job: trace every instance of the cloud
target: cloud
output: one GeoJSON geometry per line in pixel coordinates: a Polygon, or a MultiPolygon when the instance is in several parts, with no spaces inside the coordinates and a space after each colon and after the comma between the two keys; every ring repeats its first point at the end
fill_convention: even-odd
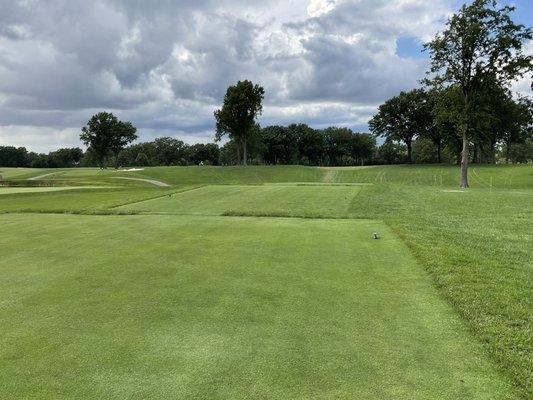
{"type": "Polygon", "coordinates": [[[12,143],[43,151],[76,143],[79,130],[93,113],[105,109],[133,122],[145,140],[159,134],[178,136],[189,142],[197,140],[205,141],[214,130],[213,110],[220,105],[227,86],[241,79],[250,79],[264,86],[267,93],[262,123],[283,123],[304,121],[317,126],[336,124],[362,129],[378,103],[399,91],[416,85],[425,68],[425,59],[398,56],[396,47],[398,38],[407,37],[423,41],[434,35],[452,9],[453,0],[266,0],[260,3],[246,0],[90,0],[0,0],[0,144],[12,143]]]}

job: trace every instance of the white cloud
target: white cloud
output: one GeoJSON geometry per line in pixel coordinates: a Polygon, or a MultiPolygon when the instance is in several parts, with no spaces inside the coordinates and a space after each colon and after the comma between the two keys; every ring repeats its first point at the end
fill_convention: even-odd
{"type": "Polygon", "coordinates": [[[240,79],[250,79],[265,86],[267,94],[262,123],[308,122],[316,126],[339,124],[357,127],[364,126],[377,104],[400,90],[415,86],[425,67],[424,62],[396,56],[396,40],[403,36],[426,40],[434,34],[452,8],[453,0],[268,0],[261,2],[245,0],[152,0],[138,1],[118,0],[72,1],[48,0],[0,0],[0,144],[12,143],[42,150],[79,144],[76,134],[92,113],[105,109],[133,122],[145,140],[160,135],[180,136],[188,142],[211,138],[214,127],[213,110],[221,103],[226,87],[240,79]]]}

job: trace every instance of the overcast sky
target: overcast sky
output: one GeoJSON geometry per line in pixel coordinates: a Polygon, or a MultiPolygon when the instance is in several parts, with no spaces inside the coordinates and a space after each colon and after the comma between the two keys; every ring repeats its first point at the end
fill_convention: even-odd
{"type": "MultiPolygon", "coordinates": [[[[138,129],[142,141],[161,136],[178,137],[189,143],[212,141],[214,132],[213,111],[221,104],[226,88],[241,79],[249,79],[265,87],[266,95],[261,125],[304,122],[316,127],[334,125],[347,126],[359,131],[367,131],[367,122],[380,103],[401,90],[413,88],[424,74],[428,57],[421,53],[421,44],[433,37],[460,2],[453,0],[90,0],[0,0],[0,145],[24,146],[33,151],[48,151],[61,147],[81,146],[78,137],[81,128],[93,113],[104,110],[113,112],[121,119],[131,121],[138,129]]],[[[516,20],[529,25],[533,23],[533,0],[517,0],[516,20]]],[[[525,91],[529,89],[526,81],[516,87],[525,91]]]]}

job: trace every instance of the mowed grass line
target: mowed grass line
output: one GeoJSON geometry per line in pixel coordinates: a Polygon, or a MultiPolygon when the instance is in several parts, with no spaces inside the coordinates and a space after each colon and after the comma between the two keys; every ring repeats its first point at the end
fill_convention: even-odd
{"type": "Polygon", "coordinates": [[[353,199],[361,190],[361,186],[286,185],[259,185],[255,186],[245,185],[210,185],[191,191],[182,192],[171,197],[163,197],[118,207],[119,210],[153,213],[188,214],[207,215],[218,215],[236,213],[256,213],[292,215],[312,215],[318,217],[340,217],[347,216],[348,210],[353,199]]]}
{"type": "Polygon", "coordinates": [[[76,186],[66,187],[39,187],[0,187],[0,195],[4,195],[20,193],[39,193],[60,191],[65,190],[87,189],[91,189],[94,187],[80,187],[76,186]]]}
{"type": "Polygon", "coordinates": [[[172,398],[201,399],[453,399],[512,399],[516,396],[470,336],[453,310],[442,301],[425,273],[406,248],[383,223],[372,221],[278,219],[148,215],[142,216],[15,215],[1,215],[0,245],[11,250],[0,259],[0,327],[0,398],[79,399],[149,399],[172,398]],[[382,233],[382,240],[370,239],[374,230],[382,233]]]}
{"type": "Polygon", "coordinates": [[[100,188],[94,187],[81,189],[77,188],[53,188],[0,188],[0,192],[4,190],[11,190],[14,192],[0,195],[0,213],[54,213],[113,212],[114,207],[168,195],[191,189],[196,186],[187,186],[167,188],[151,187],[100,188]]]}

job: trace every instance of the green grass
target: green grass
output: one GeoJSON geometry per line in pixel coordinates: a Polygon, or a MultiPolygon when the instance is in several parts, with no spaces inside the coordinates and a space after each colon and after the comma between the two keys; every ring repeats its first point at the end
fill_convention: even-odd
{"type": "Polygon", "coordinates": [[[323,186],[277,185],[247,186],[237,185],[227,186],[216,185],[203,187],[173,195],[172,197],[162,197],[151,200],[127,205],[119,208],[121,210],[145,212],[152,212],[182,214],[221,215],[228,212],[252,213],[256,210],[266,213],[274,214],[283,212],[296,215],[315,215],[335,217],[346,216],[352,200],[360,190],[361,186],[323,186]]]}
{"type": "Polygon", "coordinates": [[[156,188],[152,187],[122,188],[93,188],[62,190],[49,190],[53,189],[65,189],[61,187],[56,188],[29,188],[25,191],[16,190],[21,188],[0,188],[0,194],[5,190],[12,190],[12,193],[0,195],[0,213],[15,212],[77,212],[75,213],[108,210],[113,207],[166,195],[188,189],[190,187],[175,188],[156,188]]]}
{"type": "MultiPolygon", "coordinates": [[[[1,215],[4,239],[0,267],[10,278],[0,285],[0,316],[3,304],[17,303],[16,297],[32,296],[34,303],[16,309],[28,324],[47,323],[31,311],[40,301],[55,311],[74,298],[69,313],[54,325],[58,336],[74,334],[77,342],[42,355],[41,364],[58,364],[43,382],[11,378],[33,364],[22,358],[7,380],[11,391],[19,384],[29,392],[38,386],[57,399],[58,389],[68,386],[60,376],[74,361],[66,356],[89,343],[107,364],[99,369],[89,362],[86,366],[105,376],[85,376],[81,383],[96,382],[98,392],[86,392],[82,383],[75,398],[164,398],[168,387],[188,398],[378,398],[531,398],[533,394],[533,332],[531,328],[533,301],[533,166],[474,166],[470,170],[471,190],[457,191],[458,168],[446,166],[391,166],[359,168],[286,167],[162,167],[133,172],[80,169],[62,170],[48,178],[47,184],[113,186],[121,187],[0,195],[0,213],[143,213],[155,215],[129,216],[52,216],[35,214],[1,215]],[[184,326],[163,321],[140,321],[148,314],[143,302],[154,312],[168,291],[158,285],[178,288],[182,272],[194,276],[182,298],[210,299],[207,316],[196,309],[187,316],[200,324],[184,326]],[[130,300],[133,314],[121,340],[114,324],[105,332],[92,319],[73,333],[69,318],[85,313],[83,293],[92,293],[111,285],[103,297],[91,296],[90,305],[101,312],[115,289],[123,303],[112,303],[111,310],[122,310],[130,300]],[[393,309],[409,328],[412,352],[406,357],[384,344],[393,339],[378,336],[386,350],[355,340],[375,331],[374,322],[393,309]],[[388,304],[389,296],[387,274],[414,304],[420,303],[419,290],[430,295],[435,319],[428,319],[406,307],[405,311],[365,302],[364,288],[388,304]],[[297,272],[302,288],[316,296],[318,302],[303,303],[284,314],[269,303],[278,305],[294,297],[285,291],[268,292],[271,287],[297,287],[296,278],[285,276],[279,268],[297,272]],[[289,340],[276,334],[275,326],[262,330],[246,323],[238,330],[232,319],[240,321],[279,314],[295,321],[290,330],[299,333],[289,340]],[[388,247],[370,253],[375,240],[361,247],[351,241],[362,228],[361,246],[373,230],[386,233],[388,247]],[[356,265],[361,260],[378,269],[388,264],[387,273],[347,276],[341,265],[356,265]],[[335,262],[338,275],[323,294],[307,285],[326,279],[316,271],[335,262]],[[208,327],[224,336],[228,319],[231,338],[206,344],[201,333],[208,327]],[[173,188],[158,188],[146,183],[114,179],[117,175],[159,180],[172,184],[173,188]],[[477,373],[466,380],[465,392],[453,384],[452,373],[473,368],[477,373]],[[145,350],[140,339],[164,328],[168,336],[145,350]],[[403,388],[400,383],[403,369],[423,367],[418,373],[418,387],[408,378],[403,388]],[[457,345],[462,357],[446,349],[444,334],[463,340],[465,345],[457,345]],[[79,287],[68,284],[54,286],[57,279],[70,274],[79,277],[79,287]],[[360,376],[356,366],[375,353],[379,369],[363,363],[366,372],[360,376]],[[411,277],[414,287],[406,286],[391,265],[401,260],[401,276],[411,277]],[[204,353],[183,353],[174,346],[187,335],[183,342],[204,353]],[[244,296],[252,285],[258,292],[269,293],[265,301],[244,296]],[[173,368],[184,366],[207,375],[175,374],[173,368]],[[125,348],[126,360],[114,363],[116,348],[125,348]],[[231,354],[211,356],[211,349],[220,345],[231,354]],[[442,320],[450,324],[437,334],[433,324],[442,320]],[[90,239],[85,243],[75,235],[73,226],[90,239]],[[322,318],[336,341],[323,333],[322,318]],[[310,307],[317,311],[317,321],[309,319],[310,307]],[[264,268],[278,271],[271,277],[264,275],[264,268]],[[379,370],[386,374],[390,384],[383,384],[379,370]],[[133,257],[124,255],[132,240],[133,257]],[[320,344],[314,330],[316,326],[325,343],[320,344]],[[118,341],[106,346],[107,334],[118,341]],[[35,238],[35,251],[25,237],[35,238]],[[250,366],[248,375],[242,372],[241,365],[250,366]],[[451,360],[432,364],[440,357],[451,360]],[[150,373],[149,368],[145,365],[161,367],[150,373]],[[345,335],[352,328],[358,335],[345,335]],[[436,358],[427,358],[430,349],[436,358]],[[352,287],[353,297],[345,293],[352,287]],[[109,347],[115,351],[102,355],[109,347]],[[203,319],[216,318],[208,324],[203,319]]],[[[45,351],[53,330],[44,330],[28,343],[17,336],[7,349],[20,342],[19,353],[45,351]]],[[[16,182],[51,171],[16,171],[16,182]]],[[[165,312],[171,313],[174,308],[163,301],[165,312]]],[[[395,323],[387,326],[393,332],[399,326],[395,323]]],[[[80,382],[73,378],[71,391],[80,382]]]]}
{"type": "Polygon", "coordinates": [[[14,194],[19,193],[39,193],[59,191],[65,190],[88,189],[93,189],[93,187],[76,186],[68,187],[64,186],[40,187],[0,187],[0,195],[14,194]]]}
{"type": "Polygon", "coordinates": [[[47,170],[40,169],[36,168],[16,168],[0,167],[0,174],[4,180],[7,179],[11,179],[24,178],[38,175],[46,173],[47,170]]]}
{"type": "MultiPolygon", "coordinates": [[[[85,184],[136,184],[128,181],[113,179],[117,177],[131,177],[160,180],[174,185],[195,184],[230,184],[234,185],[245,184],[310,182],[339,183],[397,183],[408,185],[458,187],[458,167],[446,165],[398,165],[396,166],[331,167],[320,168],[300,166],[281,166],[217,167],[210,166],[172,167],[153,167],[145,168],[141,171],[103,170],[96,168],[79,168],[55,170],[17,169],[8,169],[8,178],[23,179],[53,173],[43,178],[57,183],[65,182],[70,183],[74,181],[85,184]]],[[[528,188],[532,186],[533,176],[533,167],[525,165],[474,165],[470,167],[469,175],[471,186],[477,188],[528,188]]]]}
{"type": "Polygon", "coordinates": [[[480,345],[472,341],[461,320],[441,298],[406,247],[383,223],[373,221],[276,219],[172,216],[119,216],[3,215],[0,245],[12,250],[0,260],[1,280],[0,394],[2,398],[76,399],[87,398],[131,398],[244,399],[249,398],[382,399],[513,399],[513,391],[481,351],[480,345]],[[383,234],[380,241],[370,239],[375,230],[383,234]]]}

